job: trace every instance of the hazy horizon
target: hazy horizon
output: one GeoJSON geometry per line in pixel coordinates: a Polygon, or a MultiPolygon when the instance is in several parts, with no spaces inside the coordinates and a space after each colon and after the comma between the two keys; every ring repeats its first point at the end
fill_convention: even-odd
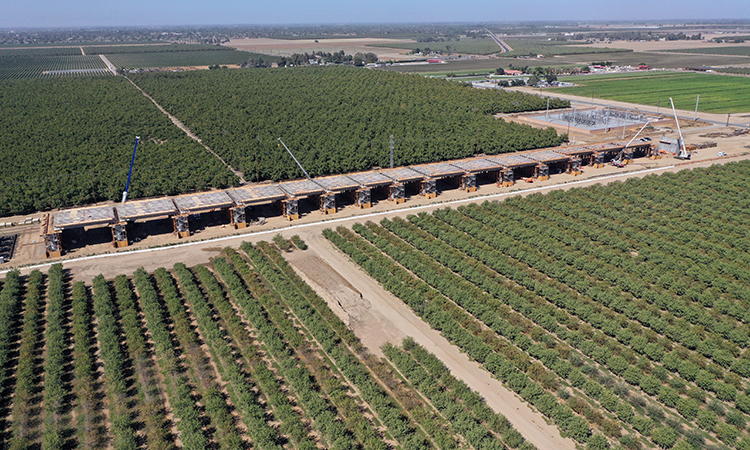
{"type": "Polygon", "coordinates": [[[314,3],[298,0],[283,0],[276,2],[245,2],[231,0],[209,3],[192,0],[173,2],[136,0],[132,2],[77,0],[66,2],[47,0],[33,0],[29,2],[9,2],[3,7],[4,13],[0,19],[0,28],[77,28],[100,27],[177,26],[211,26],[232,25],[265,26],[329,25],[457,23],[546,22],[554,21],[629,22],[740,20],[750,18],[750,0],[718,0],[711,2],[700,0],[669,0],[658,2],[647,1],[575,0],[565,2],[542,0],[501,4],[487,0],[470,0],[460,3],[438,0],[428,3],[411,0],[387,0],[377,3],[358,4],[337,0],[314,3]],[[739,13],[749,17],[735,17],[739,13]]]}

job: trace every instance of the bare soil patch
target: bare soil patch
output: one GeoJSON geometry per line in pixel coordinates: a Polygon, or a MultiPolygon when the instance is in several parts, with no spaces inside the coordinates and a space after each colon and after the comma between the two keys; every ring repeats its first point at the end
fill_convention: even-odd
{"type": "Polygon", "coordinates": [[[638,52],[669,50],[675,50],[697,48],[720,48],[741,46],[745,44],[725,43],[718,43],[699,40],[676,40],[672,41],[615,41],[607,43],[597,43],[593,44],[577,45],[581,47],[604,48],[610,48],[629,49],[638,52]]]}
{"type": "Polygon", "coordinates": [[[371,52],[377,54],[381,60],[399,60],[410,59],[414,56],[408,55],[408,50],[373,46],[370,44],[383,44],[413,42],[412,40],[406,39],[362,38],[345,38],[288,40],[265,38],[254,38],[252,39],[233,39],[223,45],[241,50],[280,56],[290,56],[294,53],[310,53],[314,51],[332,53],[343,50],[347,54],[364,53],[371,52]]]}

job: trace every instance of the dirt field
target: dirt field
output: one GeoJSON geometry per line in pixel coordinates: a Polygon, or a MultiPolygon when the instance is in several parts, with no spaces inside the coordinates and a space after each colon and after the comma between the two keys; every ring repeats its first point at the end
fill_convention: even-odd
{"type": "Polygon", "coordinates": [[[731,39],[731,35],[726,35],[704,34],[704,40],[685,40],[663,41],[615,41],[608,43],[600,43],[580,45],[582,47],[607,48],[614,48],[629,49],[638,52],[642,52],[666,50],[674,50],[694,48],[718,48],[743,46],[747,44],[721,43],[707,42],[714,37],[721,38],[731,39]]]}
{"type": "Polygon", "coordinates": [[[252,39],[234,39],[223,45],[241,50],[279,56],[290,56],[294,53],[310,53],[314,51],[332,53],[343,50],[347,54],[353,55],[358,52],[364,53],[371,52],[377,54],[380,60],[398,60],[411,59],[414,55],[408,55],[408,50],[370,46],[369,44],[379,44],[413,42],[412,40],[375,38],[346,38],[289,40],[265,38],[256,38],[252,39]]]}

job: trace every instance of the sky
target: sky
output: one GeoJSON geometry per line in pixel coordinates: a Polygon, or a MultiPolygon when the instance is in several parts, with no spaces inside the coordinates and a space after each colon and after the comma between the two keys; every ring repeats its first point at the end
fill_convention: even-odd
{"type": "Polygon", "coordinates": [[[750,18],[750,0],[462,0],[383,0],[379,1],[341,0],[123,0],[0,0],[0,28],[118,26],[206,25],[341,24],[467,22],[560,21],[642,21],[744,19],[750,18]]]}

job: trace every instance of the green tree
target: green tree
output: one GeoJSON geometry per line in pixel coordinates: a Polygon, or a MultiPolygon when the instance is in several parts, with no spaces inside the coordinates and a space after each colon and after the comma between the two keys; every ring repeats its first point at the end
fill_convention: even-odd
{"type": "Polygon", "coordinates": [[[665,449],[669,449],[673,447],[677,440],[678,435],[672,428],[668,427],[661,427],[653,430],[651,437],[652,441],[656,444],[661,448],[665,449]]]}

